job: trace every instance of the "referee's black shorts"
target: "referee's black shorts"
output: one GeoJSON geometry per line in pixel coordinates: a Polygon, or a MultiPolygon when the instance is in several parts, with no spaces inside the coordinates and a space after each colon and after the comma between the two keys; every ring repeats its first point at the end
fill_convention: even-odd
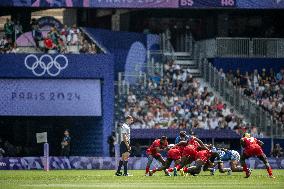
{"type": "Polygon", "coordinates": [[[120,156],[123,156],[121,155],[127,152],[129,152],[126,145],[124,141],[123,140],[120,144],[120,156]]]}

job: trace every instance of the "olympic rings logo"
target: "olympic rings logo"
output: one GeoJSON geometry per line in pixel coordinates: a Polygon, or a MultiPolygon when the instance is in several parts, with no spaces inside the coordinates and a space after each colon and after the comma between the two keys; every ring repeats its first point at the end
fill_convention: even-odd
{"type": "Polygon", "coordinates": [[[27,69],[31,70],[34,75],[39,77],[45,75],[46,73],[51,76],[54,77],[59,75],[61,71],[65,69],[68,65],[68,60],[66,56],[62,55],[57,55],[53,60],[52,56],[51,56],[47,54],[43,55],[38,59],[37,55],[31,54],[25,57],[25,65],[27,69]]]}

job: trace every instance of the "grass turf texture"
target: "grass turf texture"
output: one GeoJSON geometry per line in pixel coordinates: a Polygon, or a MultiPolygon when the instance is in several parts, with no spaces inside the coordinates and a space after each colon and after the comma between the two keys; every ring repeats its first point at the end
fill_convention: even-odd
{"type": "Polygon", "coordinates": [[[83,171],[79,170],[67,170],[61,171],[57,171],[52,171],[48,172],[40,171],[0,171],[0,189],[43,189],[56,188],[60,189],[67,188],[105,188],[103,189],[112,188],[137,188],[135,189],[143,188],[147,189],[152,188],[160,188],[164,189],[169,188],[207,188],[214,189],[212,188],[224,189],[246,188],[255,189],[253,188],[262,189],[284,189],[284,170],[274,170],[275,179],[268,178],[267,175],[266,170],[254,170],[250,178],[246,179],[244,178],[244,174],[240,173],[233,173],[230,177],[225,174],[220,174],[216,172],[215,176],[209,176],[209,172],[204,172],[197,176],[190,176],[184,177],[180,176],[176,177],[165,177],[162,172],[158,173],[152,177],[144,177],[144,171],[130,171],[135,176],[131,177],[120,177],[114,176],[114,171],[106,170],[87,170],[83,171]]]}

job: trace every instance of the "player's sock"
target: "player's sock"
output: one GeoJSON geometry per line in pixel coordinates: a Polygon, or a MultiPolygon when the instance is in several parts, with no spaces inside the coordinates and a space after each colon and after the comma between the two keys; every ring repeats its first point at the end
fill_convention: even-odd
{"type": "Polygon", "coordinates": [[[267,171],[270,177],[271,176],[273,175],[272,170],[272,169],[273,168],[269,167],[268,166],[267,171]]]}
{"type": "Polygon", "coordinates": [[[247,175],[249,171],[247,165],[245,163],[243,166],[243,171],[247,173],[247,175]]]}
{"type": "Polygon", "coordinates": [[[121,168],[122,168],[123,162],[124,161],[120,160],[119,163],[118,167],[117,172],[120,172],[121,168]]]}
{"type": "Polygon", "coordinates": [[[176,167],[178,171],[179,171],[182,167],[179,163],[176,167]]]}
{"type": "Polygon", "coordinates": [[[169,168],[168,170],[167,168],[168,172],[173,172],[174,169],[173,168],[169,168]]]}
{"type": "Polygon", "coordinates": [[[149,165],[148,167],[147,165],[146,168],[145,174],[148,174],[150,169],[149,165]]]}
{"type": "Polygon", "coordinates": [[[237,169],[236,169],[232,172],[242,172],[243,171],[243,167],[239,166],[238,165],[237,169]]]}
{"type": "Polygon", "coordinates": [[[157,170],[155,167],[152,171],[152,173],[155,173],[157,170]]]}
{"type": "Polygon", "coordinates": [[[186,174],[188,171],[188,167],[184,167],[183,170],[186,174]]]}
{"type": "Polygon", "coordinates": [[[223,168],[224,171],[227,172],[231,171],[231,169],[229,168],[223,168]]]}
{"type": "Polygon", "coordinates": [[[128,161],[124,161],[123,163],[124,167],[124,173],[126,176],[127,172],[127,167],[128,161]]]}

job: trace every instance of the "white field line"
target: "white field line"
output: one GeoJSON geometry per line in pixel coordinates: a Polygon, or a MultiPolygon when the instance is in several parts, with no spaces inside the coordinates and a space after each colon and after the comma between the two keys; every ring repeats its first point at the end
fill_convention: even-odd
{"type": "Polygon", "coordinates": [[[199,188],[221,188],[225,186],[230,186],[234,188],[270,188],[272,185],[277,186],[276,183],[271,183],[268,185],[251,185],[243,184],[233,185],[229,183],[222,183],[218,184],[214,183],[206,183],[206,185],[201,184],[199,183],[179,184],[164,184],[156,183],[158,184],[152,183],[122,184],[110,184],[104,183],[106,184],[37,184],[31,185],[33,184],[25,185],[19,185],[23,187],[40,188],[158,188],[192,188],[190,187],[199,188]]]}

